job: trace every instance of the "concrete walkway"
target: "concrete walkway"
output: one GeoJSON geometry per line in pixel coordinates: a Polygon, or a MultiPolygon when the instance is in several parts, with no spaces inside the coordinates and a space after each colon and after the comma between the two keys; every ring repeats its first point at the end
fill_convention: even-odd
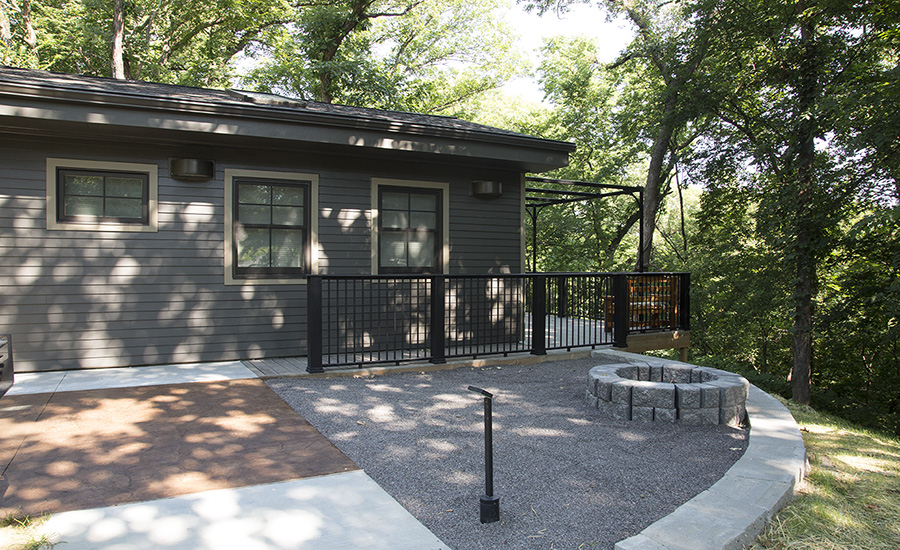
{"type": "MultiPolygon", "coordinates": [[[[448,548],[363,472],[356,471],[268,484],[201,492],[172,498],[55,514],[44,526],[44,532],[70,549],[118,550],[123,549],[315,549],[350,548],[427,550],[448,548]]],[[[616,550],[738,549],[753,541],[776,512],[789,502],[805,470],[805,450],[798,427],[785,407],[769,395],[752,386],[747,408],[751,425],[749,449],[719,482],[635,536],[617,543],[616,550]]],[[[255,374],[239,362],[200,365],[151,367],[17,375],[11,395],[257,378],[255,374]]],[[[515,358],[479,359],[478,365],[511,363],[515,358]]],[[[606,350],[597,353],[621,353],[625,359],[631,354],[606,350]]],[[[560,354],[547,359],[560,360],[560,354]]]]}
{"type": "Polygon", "coordinates": [[[448,549],[361,470],[351,472],[249,487],[204,492],[173,498],[103,508],[66,512],[52,516],[43,529],[67,550],[177,550],[230,549],[251,550],[342,549],[415,550],[448,549]]]}

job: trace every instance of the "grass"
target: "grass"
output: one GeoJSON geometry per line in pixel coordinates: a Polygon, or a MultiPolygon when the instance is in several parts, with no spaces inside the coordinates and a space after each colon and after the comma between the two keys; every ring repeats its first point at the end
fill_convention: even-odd
{"type": "Polygon", "coordinates": [[[754,550],[781,550],[794,549],[827,550],[837,549],[894,550],[900,548],[900,439],[879,432],[867,430],[830,415],[819,413],[810,408],[784,401],[802,430],[810,464],[807,478],[795,500],[779,514],[750,548],[754,550]]]}
{"type": "Polygon", "coordinates": [[[51,542],[47,535],[38,533],[39,528],[50,516],[33,517],[25,515],[13,515],[0,518],[0,550],[48,550],[53,548],[56,544],[51,542]]]}

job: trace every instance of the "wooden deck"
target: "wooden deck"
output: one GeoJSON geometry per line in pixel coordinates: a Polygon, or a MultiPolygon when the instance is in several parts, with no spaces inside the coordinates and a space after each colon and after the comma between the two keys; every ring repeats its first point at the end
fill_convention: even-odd
{"type": "Polygon", "coordinates": [[[248,360],[241,361],[243,364],[261,378],[267,378],[285,376],[295,376],[307,374],[307,358],[303,355],[298,357],[276,358],[248,360]]]}
{"type": "MultiPolygon", "coordinates": [[[[652,350],[681,349],[681,361],[687,361],[687,349],[690,344],[690,331],[675,331],[677,332],[654,333],[629,335],[628,346],[619,350],[637,353],[641,353],[652,350]]],[[[261,379],[284,377],[310,376],[307,370],[307,357],[288,357],[267,359],[245,360],[241,362],[261,379]]],[[[527,352],[513,352],[508,354],[496,353],[480,356],[477,361],[471,356],[448,359],[448,363],[459,367],[461,362],[475,364],[502,362],[507,360],[518,363],[524,358],[537,358],[527,352]]],[[[357,369],[381,369],[390,368],[394,363],[351,365],[326,368],[325,373],[357,369]]],[[[410,361],[397,364],[406,368],[430,370],[443,367],[424,361],[410,361]]],[[[548,350],[548,356],[566,355],[580,351],[590,352],[589,346],[580,348],[548,350]]],[[[598,348],[608,347],[612,344],[597,345],[598,348]]]]}
{"type": "MultiPolygon", "coordinates": [[[[611,345],[610,334],[605,332],[605,325],[600,321],[547,316],[547,349],[573,350],[580,348],[603,347],[611,345]]],[[[241,362],[261,378],[304,376],[308,375],[307,370],[308,362],[305,356],[246,360],[241,362]]],[[[636,333],[628,336],[628,347],[622,350],[639,353],[650,350],[658,349],[687,348],[689,344],[689,331],[661,331],[642,334],[636,333]]],[[[503,357],[529,354],[518,350],[506,352],[485,346],[482,350],[477,345],[466,349],[464,353],[455,357],[468,357],[493,355],[503,357]]],[[[406,357],[399,351],[396,357],[387,361],[381,356],[382,366],[403,363],[410,365],[417,363],[427,364],[427,360],[417,360],[406,357]]],[[[360,356],[359,365],[347,365],[329,368],[348,369],[364,367],[371,359],[360,356]]],[[[531,324],[529,318],[526,322],[526,338],[530,339],[531,324]]],[[[448,347],[448,352],[458,353],[462,350],[448,347]]],[[[423,354],[427,354],[427,350],[415,350],[423,354]]],[[[326,356],[326,373],[328,369],[326,356]]]]}

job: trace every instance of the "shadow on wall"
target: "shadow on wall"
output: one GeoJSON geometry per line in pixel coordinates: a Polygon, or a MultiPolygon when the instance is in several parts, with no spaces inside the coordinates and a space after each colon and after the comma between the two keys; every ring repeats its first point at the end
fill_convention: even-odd
{"type": "Polygon", "coordinates": [[[175,195],[178,187],[160,177],[159,232],[155,233],[130,233],[83,231],[45,231],[44,196],[0,195],[0,224],[12,227],[0,237],[4,261],[0,273],[6,281],[0,303],[0,333],[10,332],[16,341],[17,371],[23,371],[162,364],[299,354],[305,345],[305,287],[225,286],[223,282],[223,192],[219,187],[202,190],[215,196],[193,201],[175,195]]]}

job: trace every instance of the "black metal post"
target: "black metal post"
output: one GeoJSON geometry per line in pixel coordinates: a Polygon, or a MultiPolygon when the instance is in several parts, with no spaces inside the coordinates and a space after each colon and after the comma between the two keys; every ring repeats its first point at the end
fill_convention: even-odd
{"type": "Polygon", "coordinates": [[[639,192],[639,214],[640,218],[639,229],[639,243],[638,266],[638,272],[643,273],[646,269],[643,259],[644,255],[645,238],[643,221],[644,219],[644,193],[642,188],[639,192]]]}
{"type": "Polygon", "coordinates": [[[537,223],[539,212],[538,207],[533,207],[530,214],[532,222],[532,272],[535,273],[537,272],[536,265],[537,251],[536,253],[537,245],[537,223]]]}
{"type": "Polygon", "coordinates": [[[614,347],[627,347],[627,337],[629,330],[628,322],[629,318],[629,306],[627,276],[626,274],[614,274],[612,277],[612,283],[614,310],[613,319],[614,347]]]}
{"type": "Polygon", "coordinates": [[[470,385],[467,390],[482,394],[484,398],[485,453],[485,494],[480,497],[480,519],[481,523],[490,523],[498,521],[500,513],[499,508],[499,496],[494,496],[493,472],[492,429],[492,401],[493,395],[485,390],[470,385]]]}
{"type": "Polygon", "coordinates": [[[431,277],[431,357],[430,362],[437,364],[446,363],[445,352],[445,275],[436,275],[431,277]]]}
{"type": "Polygon", "coordinates": [[[307,347],[308,361],[307,372],[314,373],[320,373],[324,372],[322,360],[322,349],[323,325],[322,320],[323,310],[322,306],[323,302],[322,297],[323,282],[321,276],[311,275],[307,279],[307,329],[308,343],[307,347]]]}
{"type": "Polygon", "coordinates": [[[532,349],[531,353],[534,355],[546,355],[546,319],[547,309],[546,290],[548,279],[547,275],[533,275],[532,280],[532,320],[531,324],[532,332],[532,349]]]}
{"type": "Polygon", "coordinates": [[[682,273],[679,278],[680,282],[679,311],[680,316],[679,323],[679,328],[683,330],[690,330],[690,273],[682,273]]]}
{"type": "Polygon", "coordinates": [[[13,353],[12,334],[0,335],[0,398],[11,388],[14,383],[14,368],[13,353]]]}

